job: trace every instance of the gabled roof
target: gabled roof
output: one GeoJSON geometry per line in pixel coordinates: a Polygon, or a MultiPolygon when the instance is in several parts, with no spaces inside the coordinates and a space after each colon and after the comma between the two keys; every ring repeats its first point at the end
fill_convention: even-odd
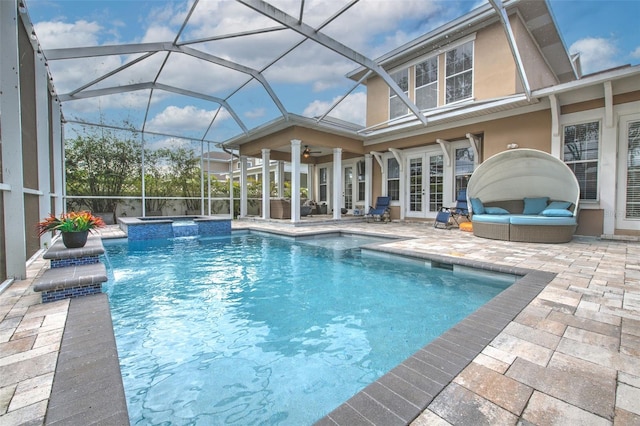
{"type": "MultiPolygon", "coordinates": [[[[509,14],[518,13],[540,49],[550,67],[560,83],[571,81],[579,77],[571,57],[568,53],[548,4],[546,0],[507,0],[503,4],[509,14]]],[[[489,25],[499,22],[499,16],[495,9],[487,3],[462,16],[391,51],[375,60],[386,70],[390,70],[431,52],[446,49],[448,45],[489,25]]],[[[367,69],[360,67],[347,75],[351,79],[358,80],[365,75],[367,69]]]]}

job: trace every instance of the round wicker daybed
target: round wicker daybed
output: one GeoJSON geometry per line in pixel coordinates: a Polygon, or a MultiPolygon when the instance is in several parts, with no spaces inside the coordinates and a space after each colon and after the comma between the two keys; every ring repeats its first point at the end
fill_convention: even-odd
{"type": "Polygon", "coordinates": [[[546,243],[559,243],[571,241],[577,227],[577,218],[580,195],[580,187],[575,175],[569,167],[559,159],[545,152],[531,149],[514,149],[497,154],[486,160],[475,170],[468,183],[467,192],[468,204],[473,215],[472,219],[474,235],[487,238],[512,241],[546,243]]]}

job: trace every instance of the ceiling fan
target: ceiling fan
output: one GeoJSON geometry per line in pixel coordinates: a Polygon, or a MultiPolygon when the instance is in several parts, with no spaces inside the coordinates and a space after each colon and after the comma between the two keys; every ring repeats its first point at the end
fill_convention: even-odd
{"type": "Polygon", "coordinates": [[[310,157],[312,153],[313,154],[320,153],[320,151],[311,151],[308,145],[305,145],[305,148],[303,152],[302,153],[302,157],[305,158],[305,159],[310,157]]]}

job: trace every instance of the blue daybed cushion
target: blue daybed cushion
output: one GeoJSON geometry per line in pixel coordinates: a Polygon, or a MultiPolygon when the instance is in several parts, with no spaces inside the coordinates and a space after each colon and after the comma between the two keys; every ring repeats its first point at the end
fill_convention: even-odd
{"type": "Polygon", "coordinates": [[[572,212],[566,209],[557,209],[547,208],[540,213],[541,216],[552,217],[569,217],[574,216],[572,212]]]}
{"type": "Polygon", "coordinates": [[[546,206],[545,210],[550,209],[569,209],[572,203],[571,202],[561,201],[553,201],[547,206],[546,206]]]}
{"type": "Polygon", "coordinates": [[[510,212],[500,207],[484,207],[484,214],[495,215],[506,215],[510,214],[510,212]]]}
{"type": "Polygon", "coordinates": [[[474,214],[472,218],[472,222],[491,223],[503,224],[508,225],[510,222],[511,215],[493,215],[484,213],[486,214],[480,214],[478,215],[474,214]]]}
{"type": "Polygon", "coordinates": [[[549,197],[539,197],[537,198],[524,198],[524,206],[523,215],[537,215],[545,209],[549,200],[549,197]]]}
{"type": "Polygon", "coordinates": [[[483,214],[485,213],[485,209],[480,199],[478,198],[471,198],[470,201],[472,206],[472,210],[474,214],[483,214]]]}

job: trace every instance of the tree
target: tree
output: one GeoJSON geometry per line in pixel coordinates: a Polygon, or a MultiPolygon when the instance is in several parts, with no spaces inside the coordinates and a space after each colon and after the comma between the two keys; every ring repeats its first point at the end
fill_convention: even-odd
{"type": "MultiPolygon", "coordinates": [[[[88,195],[96,197],[115,197],[140,193],[139,181],[141,162],[141,143],[135,140],[135,133],[130,133],[125,137],[118,137],[113,130],[103,128],[99,128],[65,141],[65,160],[67,195],[88,195]]],[[[119,200],[114,198],[91,198],[78,201],[79,206],[88,208],[93,212],[111,212],[115,214],[116,207],[119,200]]]]}
{"type": "Polygon", "coordinates": [[[144,166],[145,170],[145,197],[153,197],[151,198],[145,198],[145,209],[147,213],[152,212],[160,212],[167,204],[169,200],[165,197],[171,196],[174,192],[172,185],[172,180],[171,171],[168,163],[171,153],[170,149],[162,148],[164,149],[152,150],[145,149],[145,162],[144,166]]]}
{"type": "Polygon", "coordinates": [[[179,148],[168,151],[169,168],[172,179],[173,187],[177,189],[181,196],[185,198],[185,202],[188,210],[200,210],[201,202],[201,174],[200,161],[192,149],[179,148]]]}

